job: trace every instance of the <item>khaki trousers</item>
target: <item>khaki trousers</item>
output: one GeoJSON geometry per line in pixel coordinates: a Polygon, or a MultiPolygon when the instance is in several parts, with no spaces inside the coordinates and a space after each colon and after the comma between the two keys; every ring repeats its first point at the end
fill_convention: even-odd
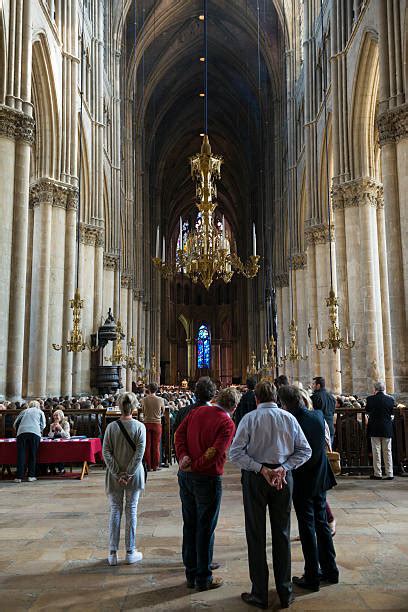
{"type": "Polygon", "coordinates": [[[372,453],[373,457],[373,461],[374,475],[380,477],[382,476],[381,457],[381,450],[383,456],[385,469],[385,473],[386,477],[393,477],[392,445],[392,438],[376,437],[371,437],[372,453]]]}

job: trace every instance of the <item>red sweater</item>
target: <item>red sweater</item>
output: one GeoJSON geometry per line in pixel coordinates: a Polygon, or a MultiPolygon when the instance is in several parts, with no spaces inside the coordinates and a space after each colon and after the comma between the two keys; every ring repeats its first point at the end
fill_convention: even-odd
{"type": "Polygon", "coordinates": [[[180,462],[185,455],[189,456],[192,462],[190,471],[212,476],[222,475],[226,458],[226,452],[231,443],[235,430],[235,426],[229,414],[216,405],[203,405],[192,410],[182,422],[176,431],[175,440],[176,454],[180,462]]]}

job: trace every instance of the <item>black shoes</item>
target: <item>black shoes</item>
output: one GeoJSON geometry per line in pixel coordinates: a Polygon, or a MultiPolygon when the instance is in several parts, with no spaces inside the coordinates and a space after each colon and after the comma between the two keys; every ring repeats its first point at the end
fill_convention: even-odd
{"type": "Polygon", "coordinates": [[[245,592],[241,594],[241,599],[248,605],[256,607],[262,609],[266,609],[268,608],[268,604],[264,602],[263,602],[255,596],[250,593],[245,592]]]}
{"type": "Polygon", "coordinates": [[[394,480],[394,477],[392,476],[388,476],[390,477],[386,477],[385,480],[391,481],[389,480],[394,480]]]}
{"type": "Polygon", "coordinates": [[[381,476],[371,475],[370,474],[370,479],[373,480],[382,480],[382,477],[381,476]]]}
{"type": "Polygon", "coordinates": [[[281,609],[285,609],[289,608],[291,604],[295,601],[295,595],[292,593],[291,593],[288,599],[281,599],[280,601],[281,605],[281,609]]]}
{"type": "Polygon", "coordinates": [[[216,562],[212,562],[210,565],[210,569],[213,571],[219,569],[220,567],[220,563],[216,562]]]}
{"type": "Polygon", "coordinates": [[[320,582],[326,582],[332,584],[338,584],[339,582],[339,574],[326,575],[324,573],[319,576],[320,582]]]}
{"type": "Polygon", "coordinates": [[[319,582],[313,583],[315,582],[310,582],[304,577],[306,576],[298,577],[294,576],[292,579],[293,584],[303,589],[309,590],[317,592],[320,588],[319,582]]]}

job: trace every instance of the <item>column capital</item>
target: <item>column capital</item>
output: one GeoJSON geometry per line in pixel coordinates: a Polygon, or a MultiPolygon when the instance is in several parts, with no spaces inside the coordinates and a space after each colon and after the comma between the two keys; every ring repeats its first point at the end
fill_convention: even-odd
{"type": "Polygon", "coordinates": [[[372,178],[367,177],[364,177],[349,181],[333,186],[332,191],[333,210],[342,210],[346,208],[364,206],[368,205],[375,208],[383,206],[383,185],[372,178]]]}
{"type": "Polygon", "coordinates": [[[279,288],[288,287],[289,285],[289,274],[286,272],[279,272],[274,275],[274,282],[275,286],[279,288]]]}
{"type": "Polygon", "coordinates": [[[397,142],[404,138],[408,138],[408,103],[396,107],[388,110],[382,113],[378,116],[377,123],[379,134],[380,147],[391,142],[397,142]]]}
{"type": "Polygon", "coordinates": [[[78,194],[78,189],[72,185],[46,178],[40,178],[30,185],[29,205],[32,209],[41,204],[47,204],[51,206],[64,209],[77,208],[78,194]]]}
{"type": "Polygon", "coordinates": [[[103,263],[104,269],[114,271],[118,269],[118,255],[113,253],[104,253],[103,259],[103,263]]]}
{"type": "Polygon", "coordinates": [[[103,246],[104,232],[103,228],[93,225],[80,222],[80,243],[90,246],[103,246]]]}
{"type": "Polygon", "coordinates": [[[16,141],[24,142],[32,146],[35,141],[35,122],[34,118],[20,111],[11,108],[5,105],[0,105],[0,135],[16,141]]]}
{"type": "Polygon", "coordinates": [[[307,266],[307,254],[304,252],[294,253],[291,257],[288,257],[288,267],[294,270],[302,270],[306,268],[307,266]]]}
{"type": "Polygon", "coordinates": [[[121,275],[121,287],[127,289],[131,288],[132,284],[132,278],[131,274],[127,272],[123,272],[121,275]]]}
{"type": "Polygon", "coordinates": [[[325,244],[334,241],[334,228],[335,227],[331,226],[330,233],[330,241],[329,238],[329,228],[328,223],[318,223],[320,224],[311,225],[305,228],[305,236],[306,242],[308,246],[315,244],[325,244]]]}

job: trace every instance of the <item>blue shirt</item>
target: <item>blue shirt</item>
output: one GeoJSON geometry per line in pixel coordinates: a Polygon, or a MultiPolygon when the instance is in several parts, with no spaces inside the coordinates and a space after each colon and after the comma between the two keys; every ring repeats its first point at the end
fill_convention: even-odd
{"type": "Polygon", "coordinates": [[[21,435],[23,433],[31,433],[35,434],[40,437],[41,437],[43,431],[46,426],[46,421],[44,413],[42,410],[36,407],[29,407],[21,412],[17,417],[14,422],[14,427],[18,429],[17,435],[21,435]]]}
{"type": "Polygon", "coordinates": [[[281,409],[274,403],[260,403],[256,410],[250,412],[244,416],[239,425],[234,439],[230,449],[230,460],[244,470],[259,472],[262,468],[262,463],[275,464],[280,464],[287,470],[295,469],[308,461],[312,454],[312,450],[295,417],[287,411],[281,409]]]}

